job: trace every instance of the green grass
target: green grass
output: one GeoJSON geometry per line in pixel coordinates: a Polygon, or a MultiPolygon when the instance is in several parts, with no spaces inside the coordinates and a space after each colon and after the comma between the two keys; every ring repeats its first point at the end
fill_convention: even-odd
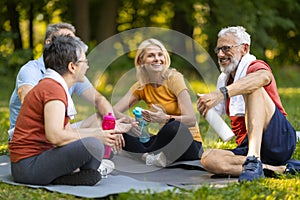
{"type": "MultiPolygon", "coordinates": [[[[266,199],[270,200],[277,199],[287,199],[291,200],[300,198],[300,175],[298,174],[294,176],[279,175],[275,178],[265,178],[265,179],[243,184],[233,183],[221,188],[213,185],[207,185],[191,190],[174,189],[173,191],[167,191],[160,193],[151,194],[149,191],[141,192],[137,192],[133,190],[129,192],[111,196],[104,199],[132,199],[136,200],[139,199],[143,200],[152,199],[187,199],[191,200],[195,199],[210,199],[215,200],[222,199],[266,199]]],[[[0,182],[0,199],[79,199],[75,196],[52,192],[42,189],[34,189],[27,187],[19,186],[15,186],[0,182]]],[[[9,118],[8,107],[9,97],[14,85],[11,77],[0,77],[0,87],[5,89],[0,96],[0,155],[3,155],[7,153],[7,132],[9,124],[9,118]]],[[[300,125],[298,121],[300,117],[300,106],[298,106],[300,99],[300,89],[296,88],[280,88],[279,90],[283,104],[288,114],[288,118],[296,130],[300,130],[300,125]]],[[[211,144],[215,147],[222,148],[231,147],[235,145],[233,141],[229,141],[226,145],[218,140],[211,144]]],[[[200,128],[203,135],[205,136],[208,129],[208,126],[204,119],[200,117],[200,128]]],[[[298,142],[295,154],[292,157],[296,159],[300,159],[300,142],[298,142]]],[[[204,136],[204,140],[208,138],[204,136]]]]}

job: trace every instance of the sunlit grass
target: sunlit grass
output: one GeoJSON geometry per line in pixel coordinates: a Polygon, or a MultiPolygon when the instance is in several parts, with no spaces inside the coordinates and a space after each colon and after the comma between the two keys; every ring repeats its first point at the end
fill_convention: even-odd
{"type": "Polygon", "coordinates": [[[238,183],[231,183],[226,187],[221,187],[221,188],[211,185],[205,184],[204,183],[202,187],[192,190],[176,189],[172,191],[166,191],[161,193],[151,194],[149,191],[136,193],[138,192],[133,190],[129,193],[120,194],[118,199],[159,199],[195,199],[222,200],[226,199],[231,200],[231,199],[252,200],[275,200],[279,199],[294,200],[299,199],[300,195],[299,182],[299,175],[295,178],[278,179],[270,178],[262,179],[251,182],[247,182],[242,184],[238,183]]]}

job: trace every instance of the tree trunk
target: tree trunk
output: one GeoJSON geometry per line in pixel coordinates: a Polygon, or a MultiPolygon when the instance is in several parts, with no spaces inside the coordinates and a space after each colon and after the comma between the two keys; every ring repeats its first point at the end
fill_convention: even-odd
{"type": "MultiPolygon", "coordinates": [[[[186,17],[188,14],[185,10],[181,9],[180,5],[176,5],[175,3],[174,10],[175,14],[172,20],[172,29],[181,33],[191,38],[192,38],[193,32],[193,28],[192,24],[188,22],[187,17],[186,17]]],[[[187,48],[187,45],[185,40],[179,40],[175,38],[174,39],[173,47],[177,50],[176,51],[182,55],[191,56],[194,54],[194,50],[192,46],[192,48],[187,48]]]]}
{"type": "Polygon", "coordinates": [[[90,41],[90,32],[89,13],[89,1],[87,0],[75,0],[75,15],[74,23],[76,30],[76,35],[80,37],[83,41],[87,42],[90,41]]]}
{"type": "Polygon", "coordinates": [[[8,17],[10,21],[11,29],[11,31],[13,35],[13,41],[15,49],[16,50],[21,49],[23,48],[21,34],[20,35],[19,20],[19,14],[16,10],[17,5],[13,0],[9,0],[8,2],[7,0],[7,5],[8,17]]]}
{"type": "Polygon", "coordinates": [[[97,24],[97,33],[96,38],[99,43],[112,36],[116,34],[117,32],[117,25],[116,21],[118,14],[119,1],[118,0],[114,0],[110,1],[106,0],[104,2],[103,0],[100,8],[99,6],[99,16],[97,24]]]}
{"type": "Polygon", "coordinates": [[[175,8],[175,13],[174,17],[172,21],[172,27],[173,29],[182,33],[190,37],[192,37],[193,31],[193,26],[190,24],[188,22],[186,18],[187,14],[188,15],[184,10],[178,9],[175,8]]]}
{"type": "Polygon", "coordinates": [[[30,1],[29,14],[29,46],[32,50],[34,48],[33,45],[33,35],[34,33],[33,28],[34,12],[33,14],[34,10],[33,12],[34,8],[34,4],[31,2],[30,1]]]}

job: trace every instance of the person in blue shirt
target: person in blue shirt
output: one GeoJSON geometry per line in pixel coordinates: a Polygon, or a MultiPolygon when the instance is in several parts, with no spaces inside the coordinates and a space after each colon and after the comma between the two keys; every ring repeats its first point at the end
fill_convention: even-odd
{"type": "MultiPolygon", "coordinates": [[[[36,60],[31,60],[21,67],[16,78],[15,88],[11,96],[9,104],[10,118],[9,138],[7,139],[10,141],[12,137],[15,125],[20,109],[25,97],[30,90],[43,78],[46,70],[43,59],[43,56],[42,56],[36,60]]],[[[113,113],[113,110],[111,105],[107,99],[95,89],[86,76],[83,82],[78,82],[73,85],[69,90],[70,95],[76,93],[80,97],[84,99],[90,103],[95,106],[98,112],[89,117],[81,122],[76,124],[78,127],[83,128],[99,126],[99,119],[104,115],[110,112],[113,113]]],[[[71,24],[61,22],[63,23],[50,24],[47,28],[45,37],[44,42],[45,45],[51,42],[52,36],[65,35],[75,36],[75,27],[71,24]]]]}

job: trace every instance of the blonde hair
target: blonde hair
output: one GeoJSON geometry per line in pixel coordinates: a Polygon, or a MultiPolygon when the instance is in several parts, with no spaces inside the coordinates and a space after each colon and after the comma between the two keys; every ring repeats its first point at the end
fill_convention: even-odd
{"type": "Polygon", "coordinates": [[[136,75],[137,79],[141,85],[142,88],[145,84],[149,83],[149,79],[147,75],[144,70],[145,70],[140,64],[145,52],[145,49],[153,45],[159,47],[162,51],[165,58],[165,62],[163,71],[162,72],[162,76],[164,79],[168,78],[171,74],[172,70],[169,69],[171,63],[169,54],[165,47],[159,40],[153,38],[149,38],[151,39],[144,40],[138,47],[134,61],[136,69],[136,75]]]}

